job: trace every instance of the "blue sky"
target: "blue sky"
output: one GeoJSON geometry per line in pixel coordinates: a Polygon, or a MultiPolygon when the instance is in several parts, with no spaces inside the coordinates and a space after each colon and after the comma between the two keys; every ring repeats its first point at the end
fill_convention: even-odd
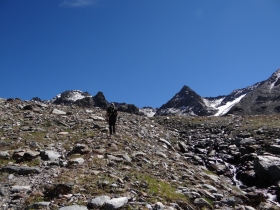
{"type": "Polygon", "coordinates": [[[0,98],[13,98],[17,97],[27,101],[36,96],[42,99],[47,100],[66,90],[81,90],[96,95],[98,91],[102,91],[109,102],[119,102],[132,103],[139,107],[148,106],[159,107],[173,97],[185,84],[203,97],[226,95],[236,89],[247,87],[270,77],[273,72],[280,68],[280,0],[173,0],[23,0],[0,0],[0,68],[1,72],[0,93],[0,98]]]}

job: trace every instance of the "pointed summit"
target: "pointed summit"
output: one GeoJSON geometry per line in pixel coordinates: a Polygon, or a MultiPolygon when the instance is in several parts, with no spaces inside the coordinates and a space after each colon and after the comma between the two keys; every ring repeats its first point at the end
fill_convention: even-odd
{"type": "Polygon", "coordinates": [[[196,96],[200,97],[197,93],[187,86],[185,84],[182,88],[175,96],[180,97],[187,96],[189,96],[198,97],[196,96]]]}
{"type": "Polygon", "coordinates": [[[95,106],[100,107],[104,109],[109,105],[107,104],[109,104],[104,95],[102,91],[101,93],[100,90],[93,98],[95,105],[95,106]]]}
{"type": "Polygon", "coordinates": [[[184,91],[188,91],[191,90],[192,92],[192,89],[185,85],[184,85],[180,91],[180,92],[184,91]]]}
{"type": "Polygon", "coordinates": [[[157,112],[156,115],[195,115],[202,116],[209,115],[207,108],[204,103],[202,97],[200,96],[194,91],[190,88],[188,86],[184,85],[180,91],[170,100],[165,104],[160,107],[157,112]]]}

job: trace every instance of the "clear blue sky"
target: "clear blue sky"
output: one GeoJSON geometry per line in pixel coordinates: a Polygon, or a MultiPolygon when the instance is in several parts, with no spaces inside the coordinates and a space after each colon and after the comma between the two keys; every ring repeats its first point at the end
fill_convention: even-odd
{"type": "Polygon", "coordinates": [[[266,79],[280,67],[280,0],[134,0],[0,0],[0,68],[1,72],[0,91],[0,98],[13,98],[17,97],[27,101],[36,96],[42,99],[47,100],[66,90],[82,90],[94,95],[99,91],[103,92],[108,101],[131,103],[139,107],[148,106],[159,107],[173,97],[185,84],[200,95],[206,97],[230,94],[233,90],[249,86],[266,79]]]}

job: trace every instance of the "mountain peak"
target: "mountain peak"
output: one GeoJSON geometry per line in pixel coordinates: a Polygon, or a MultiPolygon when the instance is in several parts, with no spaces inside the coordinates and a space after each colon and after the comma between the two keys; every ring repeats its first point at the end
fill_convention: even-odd
{"type": "Polygon", "coordinates": [[[91,96],[88,92],[84,92],[80,90],[67,90],[60,94],[59,94],[51,100],[53,103],[58,104],[70,104],[77,101],[87,97],[91,97],[91,96]]]}
{"type": "Polygon", "coordinates": [[[180,92],[184,91],[188,91],[191,90],[191,91],[193,90],[189,87],[185,85],[184,85],[180,91],[180,92]]]}
{"type": "Polygon", "coordinates": [[[272,75],[273,76],[280,76],[280,67],[279,69],[275,71],[272,75]]]}
{"type": "Polygon", "coordinates": [[[190,88],[188,86],[184,85],[182,89],[170,100],[165,104],[163,105],[157,110],[156,115],[199,115],[197,116],[209,115],[207,108],[204,103],[202,97],[200,96],[194,91],[190,88]]]}

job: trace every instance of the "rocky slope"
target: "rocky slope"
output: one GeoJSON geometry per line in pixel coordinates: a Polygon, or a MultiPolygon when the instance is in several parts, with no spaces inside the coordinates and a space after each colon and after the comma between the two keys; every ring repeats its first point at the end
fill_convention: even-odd
{"type": "Polygon", "coordinates": [[[150,209],[160,210],[167,209],[172,210],[184,209],[188,210],[201,209],[234,209],[247,210],[260,209],[279,209],[280,191],[278,183],[280,179],[279,164],[279,128],[280,124],[279,115],[247,117],[158,117],[150,118],[120,111],[117,128],[118,134],[109,139],[107,124],[104,119],[105,113],[102,109],[93,107],[83,108],[73,104],[69,106],[50,104],[34,101],[22,101],[18,99],[0,99],[0,143],[1,147],[0,158],[0,205],[3,210],[12,209],[58,209],[62,210],[77,209],[150,209]]]}

